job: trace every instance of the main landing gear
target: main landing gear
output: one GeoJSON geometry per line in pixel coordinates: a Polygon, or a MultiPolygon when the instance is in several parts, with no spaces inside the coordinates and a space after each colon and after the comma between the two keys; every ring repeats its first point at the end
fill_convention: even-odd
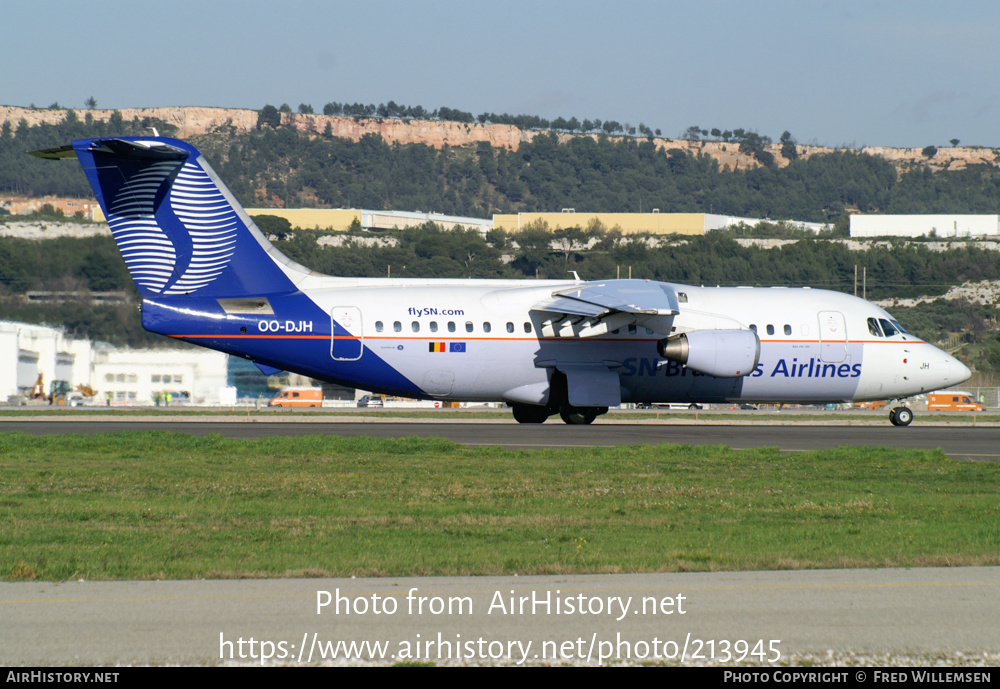
{"type": "Polygon", "coordinates": [[[518,423],[527,424],[537,424],[544,423],[549,416],[558,413],[565,423],[571,425],[590,425],[598,416],[608,412],[608,407],[576,407],[569,404],[566,378],[563,373],[556,371],[552,375],[549,403],[545,405],[517,404],[512,404],[513,417],[518,423]]]}
{"type": "Polygon", "coordinates": [[[573,407],[566,403],[560,406],[560,415],[562,419],[566,424],[575,425],[589,425],[595,420],[597,416],[608,412],[608,407],[599,408],[595,407],[573,407]]]}
{"type": "MultiPolygon", "coordinates": [[[[601,414],[607,413],[608,407],[574,407],[564,403],[560,407],[558,412],[564,423],[572,425],[589,425],[601,414]]],[[[513,404],[512,408],[513,416],[518,423],[527,424],[537,424],[544,423],[550,415],[557,412],[547,406],[518,404],[513,404]]]]}
{"type": "Polygon", "coordinates": [[[904,406],[899,407],[894,407],[889,414],[889,419],[892,424],[896,426],[908,426],[912,421],[914,416],[912,410],[904,406]]]}
{"type": "Polygon", "coordinates": [[[522,404],[514,404],[512,407],[513,417],[518,423],[525,424],[539,424],[544,423],[550,414],[547,407],[543,406],[522,404]]]}

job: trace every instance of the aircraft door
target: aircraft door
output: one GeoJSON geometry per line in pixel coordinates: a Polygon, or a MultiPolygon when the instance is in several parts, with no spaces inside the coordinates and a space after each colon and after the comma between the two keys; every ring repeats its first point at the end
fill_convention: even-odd
{"type": "Polygon", "coordinates": [[[356,361],[361,358],[363,351],[363,339],[362,318],[360,308],[349,306],[342,306],[331,309],[331,357],[338,361],[356,361]]]}
{"type": "Polygon", "coordinates": [[[846,359],[847,351],[847,335],[845,319],[842,313],[833,311],[823,311],[818,313],[821,350],[821,358],[823,362],[834,363],[842,362],[846,359]]]}

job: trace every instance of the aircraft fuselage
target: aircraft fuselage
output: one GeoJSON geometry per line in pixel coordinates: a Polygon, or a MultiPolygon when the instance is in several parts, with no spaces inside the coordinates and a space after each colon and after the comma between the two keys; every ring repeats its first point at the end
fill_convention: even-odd
{"type": "Polygon", "coordinates": [[[760,339],[760,359],[750,374],[726,379],[701,373],[658,355],[657,344],[665,336],[641,325],[623,325],[603,335],[580,337],[546,328],[547,314],[531,307],[554,291],[575,285],[570,281],[389,280],[312,277],[313,286],[300,285],[300,292],[281,296],[265,295],[271,313],[226,313],[217,300],[170,298],[144,301],[144,325],[151,330],[246,357],[262,364],[384,394],[447,400],[496,400],[545,405],[551,373],[562,365],[597,361],[619,376],[622,402],[833,402],[901,398],[955,384],[968,377],[968,369],[947,354],[907,333],[872,334],[868,319],[892,319],[883,309],[853,296],[821,290],[781,288],[710,288],[670,284],[685,300],[673,322],[676,332],[709,328],[752,328],[760,339]]]}

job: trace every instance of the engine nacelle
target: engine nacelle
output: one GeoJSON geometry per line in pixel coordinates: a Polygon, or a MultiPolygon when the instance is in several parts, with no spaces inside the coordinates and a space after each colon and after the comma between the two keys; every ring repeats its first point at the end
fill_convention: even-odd
{"type": "Polygon", "coordinates": [[[747,329],[731,330],[698,330],[672,336],[658,342],[657,349],[660,355],[667,360],[676,361],[695,371],[721,378],[732,378],[746,376],[752,373],[758,364],[760,353],[760,340],[754,331],[747,329]]]}

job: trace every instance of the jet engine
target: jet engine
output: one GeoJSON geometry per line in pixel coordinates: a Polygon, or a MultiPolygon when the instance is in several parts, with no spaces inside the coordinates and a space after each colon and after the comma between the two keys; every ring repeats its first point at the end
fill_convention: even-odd
{"type": "Polygon", "coordinates": [[[721,378],[733,378],[746,376],[752,373],[758,364],[760,353],[760,340],[754,331],[747,329],[732,329],[730,330],[697,330],[669,337],[658,342],[657,351],[665,359],[678,362],[695,371],[721,378]]]}

